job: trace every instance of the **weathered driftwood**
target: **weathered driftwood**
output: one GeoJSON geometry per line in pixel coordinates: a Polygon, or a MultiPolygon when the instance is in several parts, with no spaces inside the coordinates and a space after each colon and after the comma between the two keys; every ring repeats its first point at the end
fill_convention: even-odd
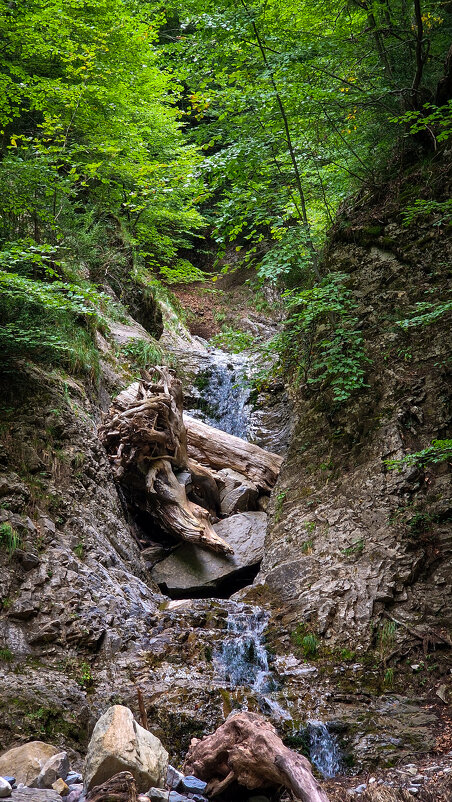
{"type": "Polygon", "coordinates": [[[115,399],[99,430],[99,435],[105,446],[115,477],[127,488],[133,488],[135,503],[154,517],[166,532],[189,542],[223,553],[233,553],[231,547],[215,533],[211,521],[219,515],[221,479],[215,474],[215,469],[228,468],[238,471],[250,479],[262,490],[268,492],[275,483],[283,458],[187,416],[184,422],[182,384],[168,367],[158,366],[151,372],[143,371],[143,381],[133,383],[115,399]],[[182,472],[188,473],[190,481],[185,483],[177,477],[182,472]]]}
{"type": "Polygon", "coordinates": [[[93,787],[86,797],[86,802],[136,802],[137,798],[136,786],[134,778],[130,772],[125,771],[117,774],[112,777],[103,784],[93,787]]]}
{"type": "Polygon", "coordinates": [[[216,534],[210,522],[210,516],[208,511],[187,498],[185,487],[179,483],[173,472],[171,464],[167,459],[161,459],[154,462],[148,471],[146,478],[146,489],[151,496],[155,496],[155,501],[153,509],[164,529],[186,541],[209,548],[214,551],[226,553],[233,553],[233,549],[220,537],[216,534]]]}
{"type": "Polygon", "coordinates": [[[285,746],[277,734],[275,728],[261,716],[255,713],[243,712],[231,717],[212,734],[201,740],[193,739],[186,757],[184,771],[188,774],[193,774],[208,783],[206,791],[208,796],[217,796],[235,781],[251,790],[263,788],[284,786],[303,802],[328,802],[328,798],[313,776],[309,761],[285,746]]]}
{"type": "Polygon", "coordinates": [[[227,433],[219,430],[189,416],[184,413],[184,421],[187,432],[187,441],[188,455],[200,463],[214,469],[230,468],[244,475],[253,482],[260,490],[269,491],[275,484],[281,468],[282,457],[227,433]]]}

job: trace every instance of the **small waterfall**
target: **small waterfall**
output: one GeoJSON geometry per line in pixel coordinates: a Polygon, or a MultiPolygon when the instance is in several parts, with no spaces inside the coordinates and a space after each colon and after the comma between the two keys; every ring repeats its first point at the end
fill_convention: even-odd
{"type": "MultiPolygon", "coordinates": [[[[224,680],[234,688],[246,687],[254,694],[264,715],[269,715],[276,721],[290,723],[292,719],[290,713],[282,707],[274,697],[274,691],[278,691],[278,681],[268,664],[268,657],[263,638],[269,615],[260,608],[242,604],[237,602],[230,602],[227,621],[227,632],[223,640],[222,646],[215,656],[217,667],[224,680]]],[[[322,721],[310,720],[304,732],[307,736],[307,742],[311,762],[325,778],[333,777],[341,770],[341,752],[336,738],[322,721]]],[[[241,708],[247,710],[247,703],[244,699],[241,708]]]]}
{"type": "Polygon", "coordinates": [[[246,440],[248,439],[249,416],[250,410],[248,404],[250,391],[246,375],[248,360],[244,355],[228,354],[216,348],[209,355],[209,359],[199,372],[195,380],[191,400],[186,409],[187,413],[215,427],[246,440]]]}
{"type": "Polygon", "coordinates": [[[339,746],[336,737],[328,731],[327,727],[323,722],[316,720],[308,721],[307,727],[309,739],[309,746],[310,760],[317,768],[324,778],[331,778],[337,775],[341,768],[341,758],[339,746]]]}
{"type": "Polygon", "coordinates": [[[268,614],[257,608],[249,608],[243,609],[237,604],[238,610],[229,613],[227,621],[227,635],[224,639],[219,660],[225,679],[233,686],[246,686],[255,691],[264,693],[271,681],[271,674],[269,670],[267,653],[262,641],[263,632],[268,620],[268,614]]]}

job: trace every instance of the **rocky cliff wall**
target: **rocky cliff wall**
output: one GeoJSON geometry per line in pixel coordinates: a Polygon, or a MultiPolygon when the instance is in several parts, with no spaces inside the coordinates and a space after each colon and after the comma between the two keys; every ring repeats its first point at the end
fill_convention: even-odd
{"type": "Polygon", "coordinates": [[[267,537],[265,557],[258,582],[266,582],[267,589],[285,602],[288,627],[300,622],[328,644],[375,646],[384,612],[400,621],[397,637],[417,641],[407,628],[416,624],[439,649],[442,635],[449,639],[452,629],[449,600],[452,587],[452,555],[450,467],[447,463],[389,471],[384,462],[427,447],[433,439],[450,437],[451,413],[450,400],[451,350],[450,313],[429,324],[404,329],[395,321],[412,316],[418,302],[437,304],[449,297],[452,232],[450,222],[438,223],[438,216],[418,217],[408,226],[401,225],[401,211],[417,196],[439,200],[450,198],[450,172],[443,163],[419,168],[364,198],[343,213],[333,231],[325,257],[323,269],[348,274],[347,285],[353,293],[368,356],[367,387],[341,406],[332,404],[328,389],[303,387],[296,393],[297,425],[273,500],[273,515],[267,537]]]}

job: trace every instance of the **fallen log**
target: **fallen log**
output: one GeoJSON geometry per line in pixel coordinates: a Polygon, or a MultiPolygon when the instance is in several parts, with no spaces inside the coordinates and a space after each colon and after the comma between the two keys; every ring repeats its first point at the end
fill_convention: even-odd
{"type": "Polygon", "coordinates": [[[153,464],[146,475],[146,489],[151,496],[155,496],[154,512],[157,516],[161,525],[166,531],[191,543],[209,548],[214,551],[233,554],[233,550],[222,538],[218,536],[211,525],[208,511],[188,499],[186,493],[185,487],[179,483],[168,460],[160,459],[153,464]]]}
{"type": "Polygon", "coordinates": [[[192,739],[186,758],[184,769],[185,774],[193,774],[208,783],[206,791],[207,796],[216,796],[221,793],[235,781],[250,790],[284,786],[302,802],[328,802],[328,798],[313,776],[309,761],[284,745],[273,726],[257,713],[241,712],[231,717],[212,734],[201,740],[192,739]]]}
{"type": "Polygon", "coordinates": [[[220,514],[220,488],[224,487],[224,481],[214,471],[218,468],[231,468],[252,480],[257,487],[267,493],[275,483],[280,469],[282,458],[231,435],[188,417],[184,423],[182,385],[173,371],[164,366],[157,366],[151,371],[143,371],[143,380],[132,384],[117,396],[99,428],[99,435],[106,449],[115,478],[121,483],[137,508],[153,517],[164,531],[183,540],[226,554],[233,554],[233,549],[213,530],[212,523],[220,514]]]}
{"type": "Polygon", "coordinates": [[[184,414],[183,418],[187,433],[187,448],[189,457],[204,465],[214,469],[230,468],[244,475],[254,483],[262,491],[270,491],[275,484],[281,468],[282,457],[225,432],[217,429],[189,416],[184,414]]]}

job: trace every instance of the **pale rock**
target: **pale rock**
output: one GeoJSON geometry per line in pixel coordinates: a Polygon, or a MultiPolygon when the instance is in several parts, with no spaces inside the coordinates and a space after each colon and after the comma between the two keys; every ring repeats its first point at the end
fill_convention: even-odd
{"type": "Polygon", "coordinates": [[[152,788],[146,794],[147,798],[151,800],[151,802],[168,802],[169,798],[169,791],[162,789],[156,788],[152,788]]]}
{"type": "Polygon", "coordinates": [[[38,789],[26,787],[21,787],[12,791],[11,802],[61,802],[61,798],[59,794],[52,789],[38,789]]]}
{"type": "Polygon", "coordinates": [[[0,798],[3,798],[10,797],[12,792],[12,788],[10,784],[7,780],[2,777],[0,777],[0,798]]]}
{"type": "Polygon", "coordinates": [[[69,788],[65,781],[60,777],[52,784],[53,791],[54,790],[62,797],[68,796],[69,792],[69,788]]]}
{"type": "Polygon", "coordinates": [[[168,762],[168,754],[157,737],[140,726],[134,719],[130,709],[119,704],[109,708],[96,724],[89,744],[86,759],[84,777],[85,788],[88,790],[105,782],[119,772],[129,771],[136,780],[138,792],[143,792],[151,786],[163,787],[165,781],[168,762]]]}
{"type": "Polygon", "coordinates": [[[245,511],[255,509],[259,493],[256,485],[243,475],[231,469],[223,469],[217,472],[224,482],[224,486],[220,491],[220,503],[221,513],[226,516],[245,511]]]}
{"type": "Polygon", "coordinates": [[[69,767],[69,761],[67,753],[64,751],[52,756],[52,757],[46,762],[36,780],[32,783],[30,783],[30,787],[43,788],[50,788],[54,787],[54,783],[60,778],[64,781],[68,775],[69,767]]]}
{"type": "Polygon", "coordinates": [[[33,741],[31,742],[11,749],[0,756],[0,777],[4,774],[10,774],[15,776],[17,784],[22,783],[26,786],[30,787],[37,779],[42,769],[49,759],[55,755],[60,751],[53,746],[40,741],[33,741]]]}

